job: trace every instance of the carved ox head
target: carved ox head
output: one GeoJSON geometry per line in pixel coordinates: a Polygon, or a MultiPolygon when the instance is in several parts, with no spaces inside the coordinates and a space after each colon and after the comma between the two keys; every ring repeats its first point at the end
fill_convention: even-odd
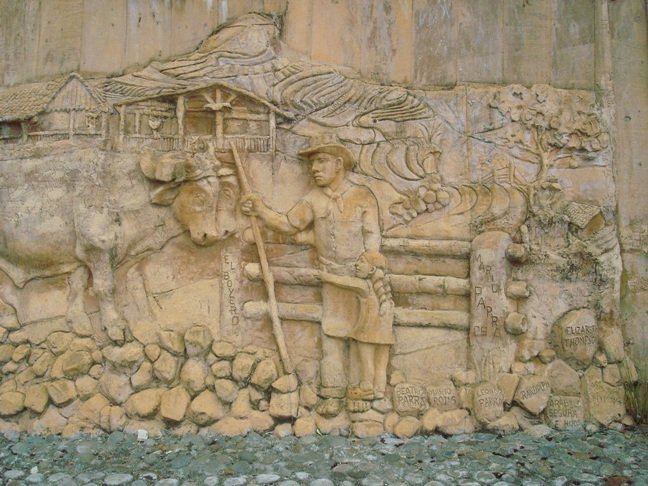
{"type": "Polygon", "coordinates": [[[183,152],[154,152],[149,150],[142,153],[140,167],[143,173],[148,179],[161,183],[150,192],[151,203],[159,205],[172,206],[176,219],[189,230],[192,241],[198,245],[205,246],[226,238],[236,230],[236,202],[238,198],[238,184],[233,171],[222,166],[219,160],[206,154],[191,154],[183,152]]]}

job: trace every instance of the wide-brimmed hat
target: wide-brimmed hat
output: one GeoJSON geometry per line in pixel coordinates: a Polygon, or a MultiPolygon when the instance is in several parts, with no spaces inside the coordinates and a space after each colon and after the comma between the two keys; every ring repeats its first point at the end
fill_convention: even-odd
{"type": "Polygon", "coordinates": [[[336,135],[332,134],[325,134],[312,137],[311,139],[309,147],[298,152],[299,156],[307,159],[317,153],[324,153],[342,158],[344,166],[347,170],[351,170],[355,164],[355,158],[353,154],[350,150],[340,143],[336,135]]]}

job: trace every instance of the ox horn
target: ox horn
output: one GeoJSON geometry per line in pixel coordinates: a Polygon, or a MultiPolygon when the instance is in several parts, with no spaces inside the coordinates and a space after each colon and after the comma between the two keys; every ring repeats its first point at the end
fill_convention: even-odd
{"type": "Polygon", "coordinates": [[[158,153],[148,150],[144,150],[140,159],[140,167],[142,171],[147,178],[163,182],[180,181],[186,178],[187,166],[187,156],[181,153],[158,153]]]}
{"type": "Polygon", "coordinates": [[[215,175],[217,170],[220,166],[220,162],[211,159],[207,153],[195,153],[187,159],[184,165],[184,169],[186,172],[186,178],[189,180],[193,180],[210,175],[215,175]]]}

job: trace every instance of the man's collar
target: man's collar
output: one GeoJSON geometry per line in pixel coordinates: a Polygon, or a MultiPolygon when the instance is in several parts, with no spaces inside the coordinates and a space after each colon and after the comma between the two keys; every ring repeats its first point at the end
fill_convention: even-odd
{"type": "Polygon", "coordinates": [[[344,193],[354,185],[349,181],[348,177],[345,177],[340,183],[336,189],[331,188],[333,187],[328,186],[326,187],[327,191],[324,192],[326,193],[333,193],[341,195],[344,193]]]}
{"type": "Polygon", "coordinates": [[[333,191],[329,186],[322,188],[322,192],[333,202],[341,214],[344,210],[344,203],[342,198],[343,194],[353,185],[345,178],[340,184],[337,189],[337,191],[333,191]]]}

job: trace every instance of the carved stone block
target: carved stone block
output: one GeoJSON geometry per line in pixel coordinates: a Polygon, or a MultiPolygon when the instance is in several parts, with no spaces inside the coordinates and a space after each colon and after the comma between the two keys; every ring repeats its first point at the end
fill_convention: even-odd
{"type": "Polygon", "coordinates": [[[434,408],[440,411],[445,411],[454,409],[459,407],[457,392],[455,387],[450,380],[443,384],[437,384],[426,387],[428,397],[428,401],[430,408],[434,408]]]}
{"type": "Polygon", "coordinates": [[[489,423],[494,421],[501,417],[504,413],[504,397],[503,393],[499,387],[490,383],[483,383],[474,388],[474,393],[473,406],[476,419],[483,423],[489,423]]]}
{"type": "Polygon", "coordinates": [[[562,429],[577,428],[581,427],[584,421],[584,406],[582,400],[578,397],[556,395],[552,395],[548,401],[544,413],[548,425],[553,428],[562,429]]]}
{"type": "Polygon", "coordinates": [[[545,408],[551,392],[551,387],[549,383],[545,378],[537,376],[522,377],[515,393],[514,401],[522,406],[526,410],[535,415],[540,414],[545,408]]]}
{"type": "Polygon", "coordinates": [[[558,357],[562,359],[577,369],[585,369],[592,361],[594,354],[598,348],[598,325],[595,316],[590,310],[583,309],[568,312],[553,325],[551,333],[553,345],[558,357]]]}
{"type": "Polygon", "coordinates": [[[601,370],[595,367],[590,367],[583,377],[583,396],[588,412],[587,416],[606,426],[612,422],[621,420],[625,413],[624,388],[621,386],[611,386],[603,381],[601,370]]]}
{"type": "Polygon", "coordinates": [[[394,394],[393,401],[395,411],[402,415],[417,415],[426,410],[429,406],[428,399],[428,394],[425,388],[419,385],[408,383],[399,383],[394,389],[394,394]]]}

